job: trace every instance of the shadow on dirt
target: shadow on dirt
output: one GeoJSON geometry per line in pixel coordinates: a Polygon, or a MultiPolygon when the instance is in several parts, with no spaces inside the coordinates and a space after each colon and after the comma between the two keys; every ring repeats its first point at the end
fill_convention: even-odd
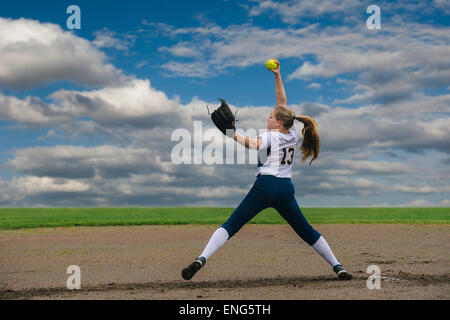
{"type": "MultiPolygon", "coordinates": [[[[75,293],[98,292],[105,292],[117,290],[126,291],[131,291],[152,290],[162,292],[166,292],[171,290],[194,289],[228,289],[277,286],[306,287],[311,286],[325,285],[328,287],[341,286],[364,286],[368,276],[354,276],[351,281],[341,281],[333,276],[299,277],[281,277],[234,280],[204,281],[187,281],[183,280],[175,281],[159,281],[143,283],[114,283],[95,285],[82,287],[80,290],[73,291],[63,287],[45,288],[35,288],[19,290],[0,290],[0,299],[27,299],[35,297],[44,297],[51,298],[52,296],[71,295],[75,293]]],[[[450,277],[448,274],[442,275],[417,275],[401,272],[395,275],[397,280],[405,282],[414,282],[414,285],[427,285],[447,283],[450,281],[450,277]]]]}

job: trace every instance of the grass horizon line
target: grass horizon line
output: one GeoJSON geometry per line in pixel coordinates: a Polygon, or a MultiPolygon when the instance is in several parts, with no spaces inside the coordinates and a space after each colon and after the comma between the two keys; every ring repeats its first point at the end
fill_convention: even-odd
{"type": "MultiPolygon", "coordinates": [[[[234,207],[63,207],[57,208],[29,207],[27,208],[0,208],[0,230],[28,228],[56,227],[95,226],[152,225],[208,224],[223,224],[234,211],[234,207]]],[[[302,212],[311,224],[391,224],[395,223],[406,224],[450,224],[450,207],[301,207],[302,212]]],[[[254,224],[286,224],[286,222],[274,208],[268,208],[256,215],[249,223],[254,224]]]]}

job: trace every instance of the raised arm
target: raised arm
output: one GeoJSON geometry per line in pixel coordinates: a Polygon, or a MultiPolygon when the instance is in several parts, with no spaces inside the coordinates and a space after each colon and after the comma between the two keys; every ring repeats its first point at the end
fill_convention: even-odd
{"type": "Polygon", "coordinates": [[[274,73],[275,77],[275,86],[276,100],[276,104],[279,106],[283,106],[287,107],[287,101],[284,87],[281,76],[280,69],[280,64],[277,59],[274,59],[278,66],[278,68],[271,71],[274,73]]]}

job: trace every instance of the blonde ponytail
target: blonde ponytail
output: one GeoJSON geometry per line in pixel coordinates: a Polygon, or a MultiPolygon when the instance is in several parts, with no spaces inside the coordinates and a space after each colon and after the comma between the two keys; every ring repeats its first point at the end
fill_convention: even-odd
{"type": "Polygon", "coordinates": [[[298,120],[304,124],[302,131],[303,139],[302,144],[300,148],[302,153],[302,163],[304,163],[308,157],[312,156],[312,160],[308,163],[311,164],[316,158],[317,160],[320,150],[320,140],[318,132],[317,125],[316,121],[312,118],[308,116],[300,115],[294,115],[294,119],[298,120]]]}

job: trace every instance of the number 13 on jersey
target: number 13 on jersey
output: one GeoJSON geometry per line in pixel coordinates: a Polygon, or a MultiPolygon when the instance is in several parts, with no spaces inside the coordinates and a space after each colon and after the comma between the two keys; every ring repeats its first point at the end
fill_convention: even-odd
{"type": "Polygon", "coordinates": [[[281,161],[280,162],[281,165],[289,165],[292,163],[294,154],[294,147],[289,147],[291,148],[283,148],[281,151],[283,152],[283,156],[281,161]],[[289,157],[288,155],[289,153],[289,157]]]}

